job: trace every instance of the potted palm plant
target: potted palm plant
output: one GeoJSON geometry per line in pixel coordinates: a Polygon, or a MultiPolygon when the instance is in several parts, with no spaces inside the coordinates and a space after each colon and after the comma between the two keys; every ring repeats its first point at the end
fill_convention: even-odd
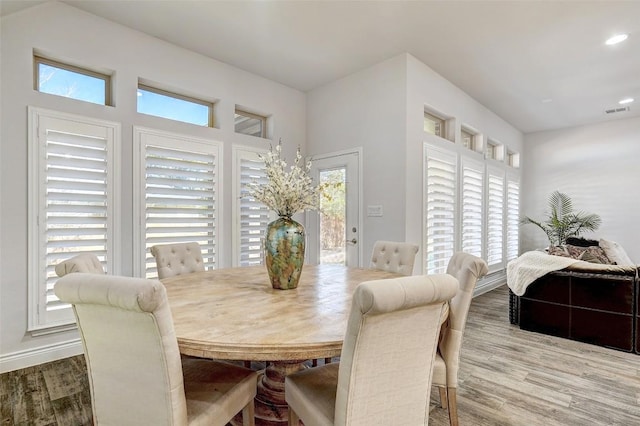
{"type": "Polygon", "coordinates": [[[595,214],[589,214],[582,212],[574,212],[571,198],[567,195],[556,190],[549,196],[548,201],[549,212],[546,221],[537,221],[526,216],[520,220],[522,224],[533,224],[537,226],[545,232],[549,240],[551,246],[558,246],[564,244],[568,237],[577,237],[585,231],[593,231],[597,230],[601,223],[601,219],[599,215],[595,214]]]}

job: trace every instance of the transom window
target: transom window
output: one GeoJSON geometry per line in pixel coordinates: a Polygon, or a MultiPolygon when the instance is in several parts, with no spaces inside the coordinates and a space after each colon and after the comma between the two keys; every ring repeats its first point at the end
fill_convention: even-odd
{"type": "Polygon", "coordinates": [[[515,168],[519,168],[520,166],[520,154],[512,151],[508,151],[507,154],[507,164],[511,167],[515,168]]]}
{"type": "Polygon", "coordinates": [[[34,56],[34,89],[40,92],[74,99],[104,105],[112,105],[111,100],[111,76],[75,66],[48,59],[38,56],[34,56]]]}
{"type": "Polygon", "coordinates": [[[236,108],[235,111],[235,132],[237,133],[264,138],[266,138],[266,117],[236,108]]]}
{"type": "Polygon", "coordinates": [[[461,132],[461,138],[462,144],[464,147],[473,151],[478,151],[478,145],[476,141],[476,134],[469,130],[462,127],[461,132]]]}
{"type": "Polygon", "coordinates": [[[445,120],[439,117],[429,113],[425,111],[424,116],[424,131],[439,137],[445,138],[445,120]]]}
{"type": "Polygon", "coordinates": [[[489,140],[487,143],[487,149],[486,154],[487,158],[492,160],[503,161],[504,157],[504,146],[497,142],[489,140]]]}
{"type": "Polygon", "coordinates": [[[213,103],[178,94],[141,84],[139,84],[137,94],[137,112],[141,113],[202,126],[214,127],[213,111],[214,107],[213,103]]]}

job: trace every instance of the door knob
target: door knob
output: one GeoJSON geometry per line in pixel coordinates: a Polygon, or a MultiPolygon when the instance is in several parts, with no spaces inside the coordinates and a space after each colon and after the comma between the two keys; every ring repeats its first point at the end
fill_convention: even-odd
{"type": "Polygon", "coordinates": [[[354,245],[357,244],[357,239],[355,238],[350,239],[352,240],[346,240],[347,243],[354,244],[354,245]]]}

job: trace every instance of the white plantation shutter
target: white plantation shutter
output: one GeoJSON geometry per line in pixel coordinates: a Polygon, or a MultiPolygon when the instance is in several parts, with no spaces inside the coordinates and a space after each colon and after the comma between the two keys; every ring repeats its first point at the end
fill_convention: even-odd
{"type": "Polygon", "coordinates": [[[140,169],[136,185],[141,191],[137,197],[139,205],[137,210],[140,214],[141,250],[144,254],[143,265],[136,274],[148,277],[157,277],[155,260],[152,256],[149,249],[152,245],[187,242],[196,242],[200,245],[206,269],[214,269],[217,264],[217,218],[219,193],[218,186],[218,143],[211,141],[196,139],[190,137],[145,129],[135,128],[136,140],[139,144],[139,153],[140,169]]]}
{"type": "Polygon", "coordinates": [[[508,174],[507,179],[507,261],[517,258],[519,253],[519,226],[520,220],[519,201],[520,185],[518,177],[508,174]]]}
{"type": "Polygon", "coordinates": [[[455,250],[456,193],[457,159],[456,155],[427,146],[425,150],[425,235],[425,271],[430,274],[446,272],[447,265],[455,250]]]}
{"type": "Polygon", "coordinates": [[[271,216],[269,209],[263,204],[248,196],[249,185],[253,182],[266,183],[267,181],[264,161],[259,158],[259,153],[251,150],[235,148],[234,153],[234,198],[236,202],[234,213],[235,224],[234,255],[233,266],[248,266],[262,264],[263,260],[262,240],[268,223],[270,222],[271,216]]]}
{"type": "Polygon", "coordinates": [[[466,158],[462,158],[462,183],[461,187],[462,191],[461,200],[461,251],[480,257],[482,254],[483,206],[484,170],[484,164],[466,158]]]}
{"type": "MultiPolygon", "coordinates": [[[[502,265],[503,259],[504,218],[503,220],[505,201],[504,189],[505,171],[493,168],[488,168],[487,179],[487,189],[488,193],[487,202],[487,262],[490,268],[496,265],[502,265]]],[[[500,268],[493,268],[494,270],[500,268]]]]}
{"type": "Polygon", "coordinates": [[[56,281],[55,266],[62,261],[82,253],[94,253],[109,273],[113,273],[115,200],[114,176],[115,172],[114,157],[115,143],[119,130],[118,124],[31,108],[30,113],[32,133],[37,140],[31,140],[32,162],[30,166],[30,215],[34,216],[30,222],[31,231],[30,264],[33,313],[30,317],[30,330],[71,323],[75,320],[70,305],[60,302],[52,290],[56,281]]]}

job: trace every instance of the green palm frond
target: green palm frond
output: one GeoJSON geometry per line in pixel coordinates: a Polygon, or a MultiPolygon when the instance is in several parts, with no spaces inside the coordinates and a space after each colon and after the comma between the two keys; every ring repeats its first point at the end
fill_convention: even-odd
{"type": "Polygon", "coordinates": [[[555,190],[549,197],[548,201],[549,211],[546,222],[537,221],[525,216],[521,220],[521,224],[532,224],[537,226],[544,231],[548,238],[551,245],[561,245],[570,237],[577,236],[586,231],[594,231],[598,229],[601,223],[601,219],[599,215],[595,214],[587,214],[583,212],[574,212],[571,199],[568,195],[555,190]]]}

